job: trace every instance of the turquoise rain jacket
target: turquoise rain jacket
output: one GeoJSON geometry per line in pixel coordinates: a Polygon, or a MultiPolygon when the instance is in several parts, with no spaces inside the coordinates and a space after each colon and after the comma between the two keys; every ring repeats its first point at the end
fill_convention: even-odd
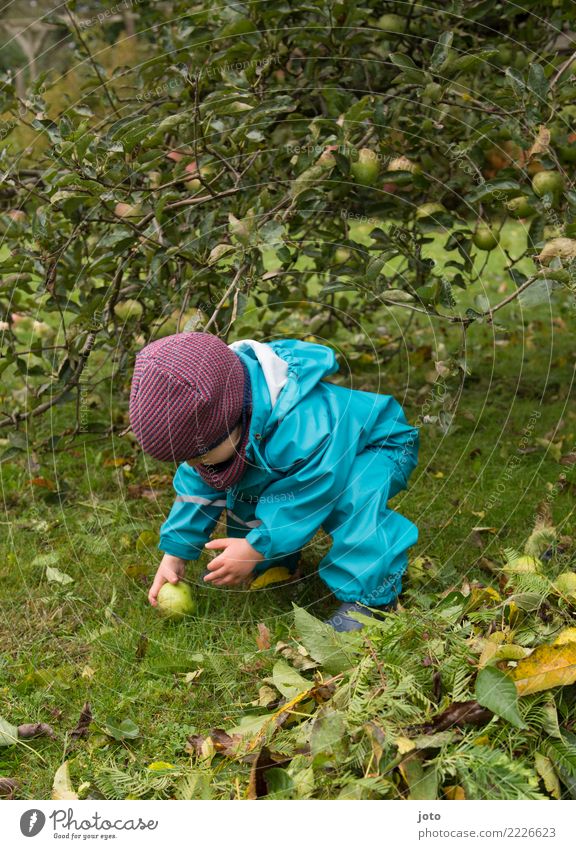
{"type": "Polygon", "coordinates": [[[230,346],[245,362],[251,379],[253,406],[246,456],[249,464],[240,481],[228,491],[218,491],[207,485],[193,467],[181,463],[174,477],[175,503],[161,530],[159,550],[189,560],[198,559],[224,508],[227,515],[227,536],[242,536],[266,558],[256,569],[257,574],[280,562],[292,565],[321,525],[332,536],[332,548],[319,564],[320,575],[339,600],[376,605],[389,603],[401,590],[401,577],[407,566],[407,549],[417,541],[419,531],[411,521],[389,508],[387,501],[406,486],[418,459],[419,431],[409,425],[400,404],[391,396],[349,389],[323,380],[339,370],[334,351],[323,345],[292,340],[263,343],[245,339],[230,346]]]}

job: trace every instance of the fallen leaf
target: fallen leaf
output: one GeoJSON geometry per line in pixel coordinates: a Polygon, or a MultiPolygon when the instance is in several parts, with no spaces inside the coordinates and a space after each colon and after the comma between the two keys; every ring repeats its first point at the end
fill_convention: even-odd
{"type": "Polygon", "coordinates": [[[511,677],[515,682],[518,694],[522,696],[560,686],[567,686],[576,682],[576,642],[567,642],[559,644],[546,644],[538,646],[529,656],[519,661],[516,667],[511,673],[511,677]]]}
{"type": "Polygon", "coordinates": [[[15,744],[18,739],[18,728],[7,721],[0,717],[0,746],[10,746],[15,744]]]}
{"type": "Polygon", "coordinates": [[[261,707],[270,707],[274,705],[277,706],[280,700],[277,691],[268,685],[264,685],[259,688],[259,695],[256,704],[261,707]]]}
{"type": "Polygon", "coordinates": [[[92,680],[95,674],[95,670],[89,666],[87,665],[85,666],[84,666],[81,672],[81,677],[87,680],[92,680]]]}
{"type": "Polygon", "coordinates": [[[138,726],[131,719],[126,719],[120,722],[111,717],[108,717],[103,730],[114,739],[121,741],[128,739],[134,739],[138,737],[140,733],[138,726]]]}
{"type": "Polygon", "coordinates": [[[576,464],[576,452],[570,452],[562,456],[561,457],[559,462],[563,465],[567,466],[571,466],[576,464]]]}
{"type": "Polygon", "coordinates": [[[568,643],[576,643],[576,627],[568,627],[560,631],[553,642],[553,645],[560,645],[568,643]]]}
{"type": "Polygon", "coordinates": [[[56,736],[51,726],[45,723],[29,723],[18,726],[18,739],[30,739],[38,737],[48,737],[52,739],[56,739],[56,736]]]}
{"type": "Polygon", "coordinates": [[[439,714],[429,723],[410,727],[414,730],[421,730],[427,733],[441,731],[454,727],[460,727],[468,725],[480,726],[484,725],[491,720],[493,716],[493,712],[483,707],[475,700],[470,700],[462,702],[454,702],[445,710],[439,714]]]}
{"type": "Polygon", "coordinates": [[[231,758],[236,757],[238,746],[242,739],[241,735],[237,734],[229,734],[221,728],[216,728],[211,730],[208,735],[193,734],[188,736],[185,748],[188,753],[194,754],[198,757],[203,759],[211,756],[215,753],[219,753],[231,758]]]}
{"type": "Polygon", "coordinates": [[[449,800],[466,800],[465,792],[462,786],[458,785],[451,785],[444,788],[444,797],[449,800]]]}
{"type": "Polygon", "coordinates": [[[250,584],[250,590],[259,590],[275,584],[287,582],[293,578],[292,573],[285,567],[273,567],[268,569],[260,575],[255,578],[250,584]]]}
{"type": "Polygon", "coordinates": [[[540,752],[536,752],[535,757],[535,768],[537,772],[542,779],[547,790],[554,799],[560,799],[561,791],[560,783],[555,771],[551,760],[540,752]]]}
{"type": "Polygon", "coordinates": [[[301,671],[316,668],[319,664],[309,654],[305,647],[298,644],[295,647],[284,642],[280,641],[276,644],[274,651],[280,654],[296,668],[301,671]]]}
{"type": "Polygon", "coordinates": [[[43,477],[36,477],[29,480],[29,484],[38,487],[47,489],[52,492],[56,490],[56,485],[51,481],[43,477]]]}
{"type": "Polygon", "coordinates": [[[258,629],[258,636],[256,637],[256,641],[257,647],[259,651],[264,651],[270,649],[271,645],[270,632],[267,626],[263,623],[258,623],[257,627],[258,629]]]}
{"type": "Polygon", "coordinates": [[[201,676],[204,670],[201,668],[196,669],[196,670],[186,673],[184,679],[186,684],[191,684],[201,676]]]}
{"type": "Polygon", "coordinates": [[[70,736],[75,739],[87,736],[88,730],[93,718],[90,704],[89,702],[85,702],[82,708],[77,726],[70,732],[70,736]]]}
{"type": "Polygon", "coordinates": [[[74,579],[69,575],[60,571],[57,567],[48,566],[46,569],[46,577],[48,581],[54,583],[58,583],[62,585],[66,585],[74,582],[74,579]]]}
{"type": "Polygon", "coordinates": [[[303,609],[295,606],[294,613],[294,618],[296,629],[304,645],[312,657],[321,664],[328,673],[334,675],[351,668],[357,663],[359,653],[358,649],[354,649],[346,639],[329,625],[319,620],[303,609]]]}
{"type": "Polygon", "coordinates": [[[267,777],[267,772],[272,769],[276,769],[282,764],[289,763],[290,758],[280,755],[273,754],[265,745],[259,752],[252,764],[247,793],[247,799],[254,800],[268,796],[270,792],[267,777]]]}
{"type": "Polygon", "coordinates": [[[18,783],[15,779],[3,777],[0,777],[0,798],[13,799],[16,791],[19,787],[18,783]]]}
{"type": "Polygon", "coordinates": [[[495,667],[487,667],[479,671],[476,681],[475,690],[478,703],[507,721],[516,728],[523,729],[527,727],[518,710],[518,696],[514,684],[506,673],[495,667]]]}
{"type": "Polygon", "coordinates": [[[287,699],[291,699],[302,693],[309,691],[314,685],[302,676],[299,672],[290,666],[283,660],[278,660],[273,668],[272,679],[272,683],[281,694],[287,699]]]}
{"type": "Polygon", "coordinates": [[[129,498],[136,499],[144,498],[150,501],[155,501],[164,495],[166,495],[166,490],[151,488],[143,484],[130,484],[127,488],[127,494],[129,498]]]}
{"type": "Polygon", "coordinates": [[[73,787],[70,777],[69,772],[68,762],[64,762],[58,769],[54,776],[51,798],[54,800],[76,800],[79,798],[73,787]]]}
{"type": "Polygon", "coordinates": [[[415,749],[415,743],[411,739],[401,736],[394,739],[394,743],[397,747],[398,753],[402,755],[407,753],[415,749]]]}
{"type": "Polygon", "coordinates": [[[111,467],[116,468],[121,467],[126,465],[130,465],[134,462],[132,458],[116,457],[105,459],[103,466],[106,467],[111,467]]]}

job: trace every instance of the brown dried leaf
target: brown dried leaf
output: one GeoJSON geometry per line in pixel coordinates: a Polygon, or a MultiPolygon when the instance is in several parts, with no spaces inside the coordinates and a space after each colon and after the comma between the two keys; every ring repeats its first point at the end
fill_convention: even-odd
{"type": "Polygon", "coordinates": [[[45,736],[56,740],[56,736],[51,726],[45,723],[27,723],[22,725],[18,726],[18,739],[28,739],[45,736]]]}
{"type": "Polygon", "coordinates": [[[271,637],[270,632],[267,626],[263,623],[258,623],[257,627],[258,629],[258,636],[256,637],[256,641],[257,647],[259,651],[264,651],[270,649],[271,645],[271,637]]]}
{"type": "Polygon", "coordinates": [[[218,753],[226,756],[232,758],[236,757],[238,747],[242,740],[242,736],[237,734],[231,735],[222,729],[216,728],[211,730],[208,735],[191,735],[187,737],[186,751],[204,759],[210,754],[218,753]]]}
{"type": "Polygon", "coordinates": [[[576,464],[576,452],[570,452],[564,455],[560,459],[560,464],[567,466],[571,466],[576,464]]]}
{"type": "Polygon", "coordinates": [[[13,799],[16,791],[19,787],[18,783],[15,779],[3,777],[0,777],[0,798],[13,799]]]}
{"type": "Polygon", "coordinates": [[[420,729],[426,733],[431,733],[445,730],[455,727],[460,727],[468,725],[481,726],[489,722],[493,716],[493,712],[483,707],[475,700],[470,700],[463,702],[454,702],[445,710],[433,718],[432,722],[424,724],[420,726],[412,726],[413,729],[420,729]]]}
{"type": "Polygon", "coordinates": [[[29,484],[38,487],[47,489],[52,492],[56,490],[55,484],[50,480],[43,477],[36,477],[29,480],[29,484]]]}
{"type": "Polygon", "coordinates": [[[76,739],[87,736],[88,730],[93,718],[90,704],[89,702],[85,702],[82,708],[77,726],[70,732],[71,738],[76,739]]]}
{"type": "Polygon", "coordinates": [[[558,257],[565,259],[572,259],[576,257],[576,240],[565,237],[559,237],[551,240],[546,243],[541,252],[534,258],[546,266],[552,258],[558,257]]]}
{"type": "Polygon", "coordinates": [[[136,499],[144,498],[151,501],[155,501],[162,496],[166,494],[166,490],[158,489],[149,487],[144,484],[130,484],[127,488],[127,494],[129,498],[136,499]]]}
{"type": "Polygon", "coordinates": [[[537,136],[533,144],[527,152],[527,161],[538,155],[547,152],[550,144],[551,135],[550,130],[543,125],[540,125],[537,136]]]}
{"type": "Polygon", "coordinates": [[[247,799],[254,800],[267,796],[269,792],[266,779],[266,773],[268,769],[290,762],[291,758],[271,752],[265,745],[258,753],[252,764],[247,793],[247,799]]]}

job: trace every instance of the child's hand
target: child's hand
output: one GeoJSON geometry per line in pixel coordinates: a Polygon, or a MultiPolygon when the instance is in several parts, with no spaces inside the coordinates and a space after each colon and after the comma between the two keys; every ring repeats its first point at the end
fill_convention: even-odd
{"type": "Polygon", "coordinates": [[[164,554],[163,558],[158,568],[152,585],[149,591],[148,598],[151,605],[157,607],[157,596],[162,586],[167,582],[174,584],[178,583],[180,579],[184,577],[186,565],[186,561],[172,555],[164,554]]]}
{"type": "Polygon", "coordinates": [[[207,566],[210,573],[203,578],[207,582],[211,582],[216,586],[236,585],[242,583],[247,576],[251,574],[257,563],[263,560],[264,556],[254,548],[243,538],[222,538],[209,541],[205,546],[208,549],[224,549],[222,553],[213,559],[207,566]]]}

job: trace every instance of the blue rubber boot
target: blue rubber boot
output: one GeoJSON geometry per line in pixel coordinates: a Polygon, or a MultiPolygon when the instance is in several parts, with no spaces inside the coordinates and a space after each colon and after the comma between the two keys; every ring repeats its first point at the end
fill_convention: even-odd
{"type": "Polygon", "coordinates": [[[343,602],[329,619],[325,623],[330,625],[338,632],[348,632],[360,630],[364,627],[359,620],[347,615],[351,613],[359,613],[367,617],[375,618],[379,618],[379,612],[389,611],[395,609],[396,602],[374,608],[367,607],[357,602],[343,602]]]}

